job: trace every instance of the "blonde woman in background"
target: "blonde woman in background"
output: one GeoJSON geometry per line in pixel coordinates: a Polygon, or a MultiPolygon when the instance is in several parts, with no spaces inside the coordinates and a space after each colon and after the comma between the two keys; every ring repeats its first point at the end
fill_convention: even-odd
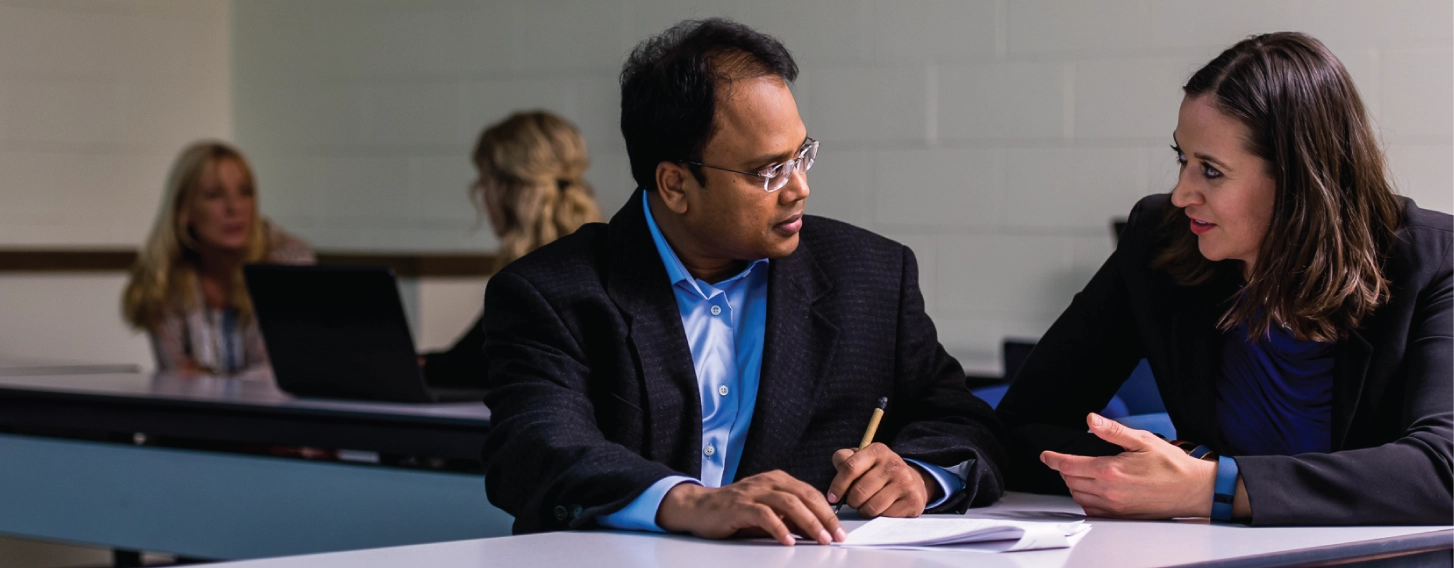
{"type": "MultiPolygon", "coordinates": [[[[562,236],[568,235],[584,224],[601,220],[591,186],[582,178],[589,162],[585,141],[576,127],[561,117],[545,111],[517,112],[483,130],[471,157],[480,177],[470,189],[470,195],[488,218],[500,242],[497,258],[502,266],[562,236]]],[[[483,351],[483,321],[477,320],[460,340],[448,351],[422,356],[427,382],[437,386],[483,387],[487,369],[483,351]]]]}
{"type": "Polygon", "coordinates": [[[204,141],[188,146],[173,163],[155,224],[132,270],[123,297],[123,316],[131,326],[150,335],[159,371],[187,374],[236,374],[269,371],[268,359],[243,279],[242,265],[249,263],[313,264],[314,254],[302,241],[274,227],[259,215],[254,176],[246,160],[238,150],[221,142],[204,141]]]}

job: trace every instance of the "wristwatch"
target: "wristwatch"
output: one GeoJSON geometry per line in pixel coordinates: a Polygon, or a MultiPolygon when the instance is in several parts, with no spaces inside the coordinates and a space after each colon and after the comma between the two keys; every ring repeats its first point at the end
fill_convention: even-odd
{"type": "Polygon", "coordinates": [[[1166,440],[1171,444],[1186,452],[1189,456],[1206,461],[1211,461],[1217,463],[1217,471],[1214,484],[1214,491],[1211,515],[1213,521],[1232,522],[1234,498],[1239,469],[1235,459],[1227,456],[1219,456],[1206,446],[1182,440],[1166,440]]]}

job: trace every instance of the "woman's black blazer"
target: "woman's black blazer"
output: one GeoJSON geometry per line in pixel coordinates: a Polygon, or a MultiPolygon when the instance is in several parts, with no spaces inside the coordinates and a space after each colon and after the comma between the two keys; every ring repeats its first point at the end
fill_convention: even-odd
{"type": "MultiPolygon", "coordinates": [[[[1328,525],[1449,524],[1454,517],[1454,491],[1451,487],[1451,423],[1454,419],[1454,348],[1451,288],[1454,217],[1425,210],[1406,199],[1404,220],[1386,260],[1384,274],[1392,282],[1391,297],[1336,346],[1332,419],[1332,453],[1237,458],[1256,525],[1328,525]]],[[[1172,206],[1168,194],[1144,197],[1132,211],[1117,249],[1039,342],[997,409],[1010,437],[1011,489],[1066,492],[1060,477],[1037,460],[1043,449],[1083,455],[1115,455],[1120,449],[1087,433],[1085,415],[1104,407],[1142,357],[1148,360],[1179,438],[1221,449],[1214,409],[1214,382],[1220,371],[1220,332],[1215,326],[1240,282],[1233,265],[1227,276],[1193,288],[1175,285],[1167,273],[1149,268],[1165,232],[1163,220],[1172,206]]]]}

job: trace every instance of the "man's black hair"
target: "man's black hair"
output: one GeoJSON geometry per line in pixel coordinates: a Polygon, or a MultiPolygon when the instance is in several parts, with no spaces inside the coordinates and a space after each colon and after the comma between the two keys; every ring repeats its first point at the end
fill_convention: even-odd
{"type": "MultiPolygon", "coordinates": [[[[655,171],[661,161],[699,161],[704,146],[712,134],[719,86],[735,79],[777,75],[789,84],[797,78],[798,68],[791,55],[779,41],[737,22],[719,18],[685,21],[639,44],[628,57],[621,73],[621,126],[634,178],[639,187],[656,190],[655,171]]],[[[701,172],[693,166],[692,170],[699,182],[703,181],[701,172]]]]}

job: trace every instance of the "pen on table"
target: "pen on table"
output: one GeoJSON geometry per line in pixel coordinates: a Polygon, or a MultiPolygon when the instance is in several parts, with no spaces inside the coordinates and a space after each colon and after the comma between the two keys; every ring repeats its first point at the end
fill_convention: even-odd
{"type": "MultiPolygon", "coordinates": [[[[876,434],[877,429],[885,412],[888,402],[887,397],[881,397],[878,401],[862,439],[856,450],[862,450],[871,444],[876,434]]],[[[841,502],[833,507],[833,510],[836,515],[841,509],[843,503],[841,502]]]]}

